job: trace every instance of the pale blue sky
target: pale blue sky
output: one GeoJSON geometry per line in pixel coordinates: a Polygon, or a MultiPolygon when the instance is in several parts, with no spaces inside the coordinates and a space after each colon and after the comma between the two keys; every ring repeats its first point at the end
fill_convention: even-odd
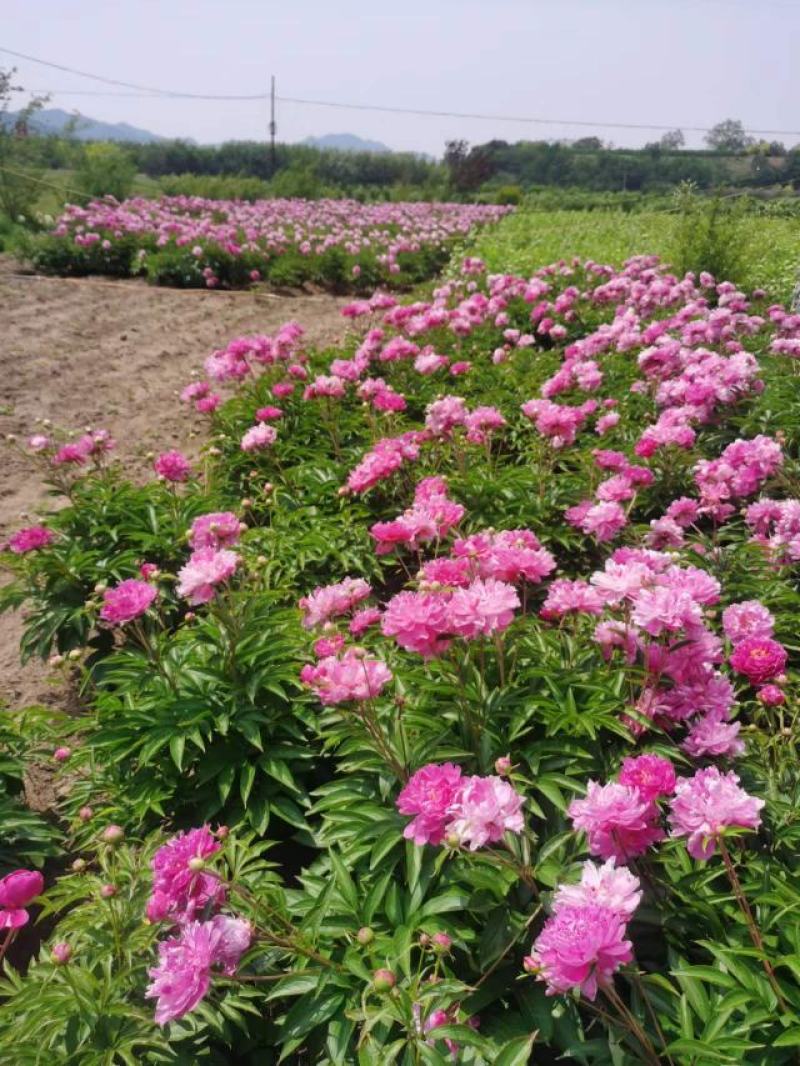
{"type": "MultiPolygon", "coordinates": [[[[3,46],[112,78],[183,91],[254,94],[266,90],[272,73],[283,96],[428,109],[598,121],[708,126],[726,117],[740,118],[748,127],[800,130],[800,0],[371,0],[3,0],[3,46]]],[[[515,123],[378,114],[279,104],[278,139],[295,142],[308,135],[346,131],[386,142],[390,147],[441,154],[445,140],[460,136],[476,144],[494,137],[508,140],[571,137],[594,133],[619,145],[636,145],[659,137],[656,132],[521,125],[515,123]]],[[[55,95],[51,104],[110,121],[126,121],[166,136],[190,136],[202,142],[265,137],[268,115],[263,102],[203,102],[168,99],[55,95]]],[[[0,65],[17,65],[19,82],[34,89],[103,89],[95,82],[0,55],[0,65]]],[[[783,138],[790,144],[800,143],[800,134],[783,138]]],[[[701,135],[694,133],[687,142],[700,145],[701,135]]]]}

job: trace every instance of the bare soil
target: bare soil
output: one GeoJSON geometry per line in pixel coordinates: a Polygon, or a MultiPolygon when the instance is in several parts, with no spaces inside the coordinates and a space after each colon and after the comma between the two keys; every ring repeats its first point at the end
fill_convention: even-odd
{"type": "MultiPolygon", "coordinates": [[[[146,471],[145,453],[175,447],[193,451],[190,435],[196,424],[176,396],[210,352],[240,334],[272,331],[285,321],[296,318],[306,329],[309,343],[318,347],[335,343],[345,333],[345,321],[338,312],[345,301],[326,294],[281,296],[258,290],[247,292],[187,291],[153,288],[138,280],[62,279],[21,276],[13,258],[0,255],[0,435],[15,434],[24,439],[37,429],[36,418],[48,418],[65,429],[108,428],[117,442],[117,453],[135,474],[146,471]]],[[[72,695],[60,674],[53,678],[45,665],[33,662],[20,667],[18,649],[23,620],[16,614],[0,615],[0,702],[13,708],[42,703],[64,708],[72,695]]],[[[0,540],[42,511],[57,505],[25,458],[8,446],[3,449],[0,482],[0,540]]]]}

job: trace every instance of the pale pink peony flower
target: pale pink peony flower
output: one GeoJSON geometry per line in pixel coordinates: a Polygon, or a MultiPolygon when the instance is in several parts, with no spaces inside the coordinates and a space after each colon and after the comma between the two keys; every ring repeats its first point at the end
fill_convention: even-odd
{"type": "Polygon", "coordinates": [[[229,548],[238,543],[243,527],[238,517],[233,512],[219,512],[199,516],[193,522],[188,535],[189,544],[192,549],[209,548],[229,548]]]}
{"type": "Polygon", "coordinates": [[[760,811],[765,801],[750,795],[739,787],[739,777],[732,771],[722,774],[716,766],[698,770],[694,777],[678,779],[670,813],[671,835],[675,837],[687,837],[687,848],[690,855],[699,860],[705,860],[715,853],[718,838],[724,830],[733,827],[756,829],[761,823],[760,811]]]}
{"type": "Polygon", "coordinates": [[[615,971],[633,958],[631,942],[625,938],[625,921],[614,910],[594,903],[574,906],[563,906],[548,920],[533,946],[530,964],[539,971],[541,978],[547,983],[547,995],[565,994],[575,987],[590,1000],[594,1000],[599,987],[609,984],[615,971]]]}
{"type": "Polygon", "coordinates": [[[205,859],[219,851],[221,846],[207,825],[176,835],[158,849],[151,861],[153,880],[151,896],[147,906],[147,916],[152,921],[158,921],[168,918],[179,922],[192,921],[206,906],[215,909],[226,901],[226,888],[216,876],[191,868],[192,860],[205,859]]]}
{"type": "Polygon", "coordinates": [[[207,922],[190,922],[181,929],[179,936],[170,938],[160,943],[158,965],[148,972],[152,980],[146,991],[146,996],[157,999],[155,1018],[157,1024],[163,1025],[190,1012],[198,1005],[208,992],[213,966],[230,976],[234,973],[242,954],[246,951],[252,938],[252,931],[249,923],[244,920],[218,915],[207,922]]]}
{"type": "Polygon", "coordinates": [[[773,615],[763,604],[756,600],[750,600],[730,605],[724,610],[722,616],[723,629],[727,638],[735,645],[750,637],[764,639],[772,638],[775,620],[773,615]]]}
{"type": "Polygon", "coordinates": [[[240,449],[245,452],[249,452],[263,449],[274,444],[277,438],[277,431],[273,426],[260,422],[246,431],[241,440],[240,449]]]}
{"type": "Polygon", "coordinates": [[[642,895],[639,879],[624,866],[617,867],[615,858],[611,858],[601,865],[588,860],[583,863],[580,882],[576,884],[558,886],[553,901],[553,909],[554,913],[566,906],[578,906],[594,904],[605,907],[613,911],[626,921],[630,918],[640,903],[642,895]]]}
{"type": "Polygon", "coordinates": [[[507,830],[519,834],[525,826],[521,810],[524,800],[505,779],[497,776],[472,776],[463,779],[461,787],[456,795],[450,808],[450,820],[447,826],[447,834],[453,834],[473,852],[486,844],[500,841],[507,830]]]}
{"type": "Polygon", "coordinates": [[[521,605],[516,591],[512,585],[491,578],[485,580],[477,579],[466,588],[456,589],[448,605],[449,625],[452,632],[468,639],[500,633],[507,628],[513,620],[515,609],[521,605]]]}
{"type": "Polygon", "coordinates": [[[331,618],[347,613],[369,596],[373,590],[365,580],[348,577],[338,583],[322,587],[318,586],[314,591],[298,601],[299,608],[304,612],[303,624],[308,629],[323,624],[331,618]]]}
{"type": "Polygon", "coordinates": [[[351,648],[341,658],[330,656],[320,659],[316,665],[307,664],[301,671],[301,681],[312,688],[322,703],[326,705],[336,705],[344,702],[368,700],[378,695],[393,676],[386,664],[381,661],[367,658],[351,648]]]}
{"type": "Polygon", "coordinates": [[[404,829],[404,836],[419,845],[429,844],[438,845],[444,840],[450,809],[461,787],[462,776],[460,767],[451,763],[427,765],[414,773],[399,794],[396,804],[400,814],[416,816],[404,829]]]}
{"type": "Polygon", "coordinates": [[[144,614],[159,594],[157,588],[147,582],[136,579],[126,579],[115,586],[105,590],[103,606],[100,611],[100,618],[111,625],[123,625],[144,614]]]}
{"type": "Polygon", "coordinates": [[[665,838],[664,831],[656,824],[657,810],[652,802],[635,787],[613,782],[603,785],[589,780],[586,798],[573,800],[568,809],[574,828],[585,830],[589,852],[604,859],[615,858],[622,863],[644,852],[653,844],[665,838]]]}
{"type": "Polygon", "coordinates": [[[681,748],[694,758],[713,756],[717,757],[722,756],[735,757],[744,753],[745,745],[739,736],[741,726],[740,722],[728,722],[712,713],[699,718],[693,723],[687,736],[681,744],[681,748]]]}
{"type": "Polygon", "coordinates": [[[191,606],[207,603],[214,597],[218,586],[230,578],[238,566],[239,556],[235,552],[223,549],[217,550],[213,548],[200,548],[192,553],[189,560],[178,572],[177,594],[186,599],[191,606]]]}

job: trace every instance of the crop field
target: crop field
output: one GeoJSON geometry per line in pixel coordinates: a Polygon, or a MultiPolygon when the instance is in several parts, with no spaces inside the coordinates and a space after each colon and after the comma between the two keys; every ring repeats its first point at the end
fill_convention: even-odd
{"type": "Polygon", "coordinates": [[[0,604],[19,609],[22,658],[43,663],[74,705],[20,707],[0,718],[0,998],[0,1062],[19,1063],[354,1066],[520,1066],[572,1062],[595,1066],[790,1066],[800,1049],[798,581],[800,562],[800,314],[788,307],[798,255],[792,219],[744,219],[743,277],[675,272],[675,220],[667,213],[533,211],[460,205],[205,201],[179,197],[70,208],[33,252],[36,269],[68,278],[19,279],[13,347],[23,365],[33,357],[29,317],[48,298],[71,325],[115,304],[104,332],[148,352],[118,360],[101,340],[81,364],[73,347],[40,364],[57,376],[46,420],[34,417],[33,378],[9,444],[14,469],[53,498],[29,497],[28,519],[11,523],[2,559],[9,576],[0,604]],[[349,297],[159,292],[135,280],[75,280],[75,274],[143,274],[164,285],[206,289],[312,281],[349,297]],[[22,802],[31,771],[47,774],[54,798],[44,814],[22,802]],[[125,392],[147,376],[149,393],[125,392]]]}
{"type": "Polygon", "coordinates": [[[309,281],[337,291],[371,291],[377,285],[406,286],[433,276],[447,260],[454,241],[464,238],[477,226],[501,219],[511,208],[484,205],[409,203],[360,204],[349,200],[260,200],[253,203],[178,196],[155,199],[134,198],[119,204],[112,199],[67,207],[50,235],[36,241],[30,257],[36,270],[67,276],[101,274],[125,277],[143,273],[156,284],[196,288],[245,287],[262,280],[281,286],[296,286],[309,281]]]}

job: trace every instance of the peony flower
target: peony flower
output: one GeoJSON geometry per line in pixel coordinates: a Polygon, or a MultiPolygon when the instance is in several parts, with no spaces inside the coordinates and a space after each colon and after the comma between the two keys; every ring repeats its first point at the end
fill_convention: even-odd
{"type": "Polygon", "coordinates": [[[172,483],[184,482],[188,480],[191,472],[191,465],[184,455],[176,449],[159,454],[154,462],[154,469],[159,476],[172,483]]]}
{"type": "Polygon", "coordinates": [[[244,527],[235,514],[231,512],[223,512],[202,515],[194,519],[188,535],[189,544],[192,549],[209,548],[229,548],[238,543],[242,531],[244,527]]]}
{"type": "Polygon", "coordinates": [[[752,684],[759,685],[783,674],[787,661],[787,652],[781,644],[767,637],[746,637],[737,644],[729,660],[731,666],[739,673],[745,675],[752,684]]]}
{"type": "Polygon", "coordinates": [[[245,452],[249,452],[262,449],[270,446],[274,444],[277,438],[277,430],[272,426],[268,425],[263,422],[260,422],[246,431],[241,440],[240,449],[245,452]]]}
{"type": "Polygon", "coordinates": [[[624,758],[619,776],[620,784],[636,788],[646,800],[652,801],[661,796],[671,795],[674,791],[676,779],[674,767],[668,759],[655,754],[648,753],[637,757],[624,758]]]}
{"type": "Polygon", "coordinates": [[[225,549],[201,548],[192,553],[189,560],[178,572],[177,594],[186,599],[191,606],[207,603],[216,595],[216,587],[229,579],[236,569],[239,559],[237,553],[225,549]]]}
{"type": "Polygon", "coordinates": [[[610,983],[612,976],[620,966],[633,958],[631,942],[625,938],[625,921],[614,909],[594,904],[563,906],[549,919],[533,945],[530,964],[539,970],[540,978],[546,982],[548,995],[565,994],[575,987],[590,1000],[594,1000],[599,987],[610,983]]]}
{"type": "Polygon", "coordinates": [[[312,688],[322,703],[326,705],[335,705],[345,702],[369,700],[378,695],[393,676],[386,664],[379,660],[367,658],[352,647],[340,659],[333,655],[320,659],[316,665],[306,665],[301,672],[301,681],[312,688]]]}
{"type": "Polygon", "coordinates": [[[751,600],[730,605],[723,611],[722,618],[723,629],[727,638],[735,645],[750,637],[764,639],[772,638],[775,620],[772,614],[763,604],[756,600],[751,600]]]}
{"type": "Polygon", "coordinates": [[[450,820],[447,826],[447,833],[455,836],[472,851],[488,843],[500,841],[507,830],[519,834],[525,826],[521,809],[525,799],[505,780],[497,776],[484,777],[472,776],[464,779],[450,807],[450,820]]]}
{"type": "Polygon", "coordinates": [[[764,805],[764,801],[747,793],[739,787],[739,777],[731,771],[723,774],[715,766],[697,771],[693,778],[678,778],[670,813],[671,837],[687,837],[687,848],[690,855],[699,860],[706,860],[715,852],[718,839],[725,829],[732,827],[755,829],[761,824],[760,810],[764,805]]]}
{"type": "Polygon", "coordinates": [[[152,892],[147,907],[147,914],[151,921],[160,921],[167,917],[178,922],[192,921],[205,907],[216,908],[226,901],[226,888],[217,877],[199,870],[192,869],[192,861],[196,859],[206,859],[220,850],[220,845],[207,825],[176,835],[158,849],[151,861],[153,876],[152,892]]]}
{"type": "Polygon", "coordinates": [[[209,921],[186,923],[179,935],[159,943],[159,964],[148,972],[152,980],[146,991],[146,996],[157,999],[155,1018],[157,1024],[163,1025],[192,1011],[209,991],[212,968],[216,966],[229,976],[233,974],[240,959],[252,940],[252,931],[247,921],[218,915],[209,921]]]}
{"type": "Polygon", "coordinates": [[[304,612],[303,622],[304,628],[312,628],[323,624],[331,618],[347,613],[372,594],[372,589],[366,580],[348,577],[338,583],[322,587],[318,586],[314,591],[298,601],[299,608],[304,612]]]}
{"type": "Polygon", "coordinates": [[[44,879],[41,872],[23,869],[18,869],[8,874],[0,880],[0,929],[19,929],[29,921],[29,914],[25,908],[44,891],[44,879]]]}
{"type": "Polygon", "coordinates": [[[49,545],[53,541],[54,533],[42,524],[21,529],[11,536],[8,541],[8,549],[15,554],[22,554],[40,549],[49,545]]]}
{"type": "Polygon", "coordinates": [[[451,763],[427,765],[414,773],[401,791],[396,802],[397,809],[402,814],[415,816],[404,830],[404,836],[419,845],[429,844],[438,845],[444,840],[451,807],[461,788],[462,776],[460,767],[451,763]]]}
{"type": "Polygon", "coordinates": [[[100,618],[111,625],[123,625],[144,614],[159,594],[157,588],[147,582],[136,579],[125,579],[116,586],[105,590],[103,597],[104,601],[100,611],[100,618]]]}
{"type": "Polygon", "coordinates": [[[466,588],[460,588],[455,591],[448,605],[449,627],[455,634],[469,639],[501,632],[507,628],[513,620],[515,609],[521,605],[516,591],[510,584],[491,578],[485,580],[477,579],[466,588]]]}
{"type": "Polygon", "coordinates": [[[741,726],[740,722],[727,722],[714,714],[708,714],[694,721],[687,736],[681,744],[681,748],[694,758],[709,756],[722,756],[735,757],[744,753],[745,745],[739,736],[741,726]]]}
{"type": "Polygon", "coordinates": [[[580,882],[578,884],[558,886],[553,901],[553,909],[554,913],[566,906],[596,905],[606,907],[614,912],[626,921],[630,918],[640,903],[642,894],[639,879],[624,866],[617,867],[615,858],[611,858],[601,865],[588,860],[583,863],[580,882]]]}
{"type": "Polygon", "coordinates": [[[623,863],[644,852],[653,844],[665,838],[664,832],[656,823],[657,810],[652,802],[635,787],[613,782],[603,785],[589,780],[585,799],[574,799],[567,810],[575,828],[586,831],[588,850],[593,854],[605,859],[614,858],[623,863]]]}

